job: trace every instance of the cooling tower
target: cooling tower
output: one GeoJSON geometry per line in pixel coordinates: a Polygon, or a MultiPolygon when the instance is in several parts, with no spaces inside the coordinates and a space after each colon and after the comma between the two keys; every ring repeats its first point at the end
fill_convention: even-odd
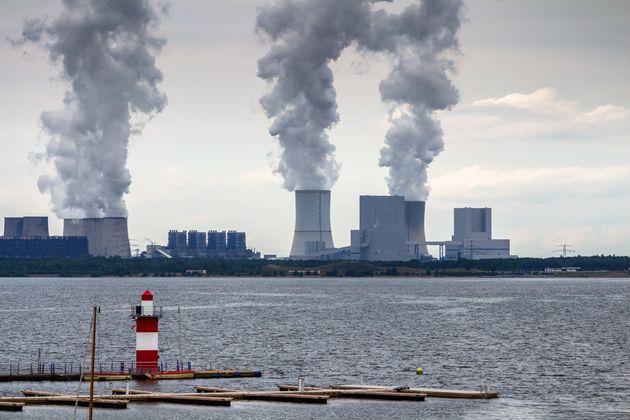
{"type": "Polygon", "coordinates": [[[104,218],[64,219],[64,236],[85,236],[88,240],[88,248],[90,256],[96,256],[109,257],[116,256],[124,258],[130,258],[131,256],[128,233],[127,218],[119,217],[108,217],[104,218]]]}
{"type": "Polygon", "coordinates": [[[290,254],[291,258],[303,258],[316,257],[318,251],[334,248],[331,230],[330,214],[331,194],[330,190],[295,190],[296,208],[296,215],[294,236],[290,254]]]}
{"type": "Polygon", "coordinates": [[[405,214],[407,233],[407,241],[413,241],[418,242],[418,247],[416,250],[414,245],[407,253],[411,255],[428,255],[428,251],[426,243],[426,238],[424,226],[425,214],[425,201],[405,201],[405,214]]]}
{"type": "Polygon", "coordinates": [[[23,233],[23,217],[6,217],[4,220],[4,239],[14,239],[21,238],[23,233]]]}
{"type": "Polygon", "coordinates": [[[10,238],[19,239],[48,239],[49,235],[48,222],[48,218],[44,216],[37,216],[35,217],[11,217],[5,218],[4,229],[4,237],[8,239],[10,238]]]}
{"type": "Polygon", "coordinates": [[[45,239],[49,237],[48,221],[48,217],[35,217],[23,217],[23,237],[27,239],[45,239]]]}

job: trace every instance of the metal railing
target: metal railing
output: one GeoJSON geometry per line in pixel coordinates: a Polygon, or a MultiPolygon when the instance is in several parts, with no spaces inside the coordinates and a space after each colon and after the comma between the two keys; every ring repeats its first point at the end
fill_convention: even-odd
{"type": "MultiPolygon", "coordinates": [[[[74,362],[51,362],[41,361],[39,362],[0,363],[0,376],[50,375],[64,375],[85,373],[89,371],[89,364],[84,365],[74,362]]],[[[104,373],[141,373],[192,370],[192,363],[176,361],[172,363],[165,361],[154,364],[138,365],[134,362],[122,361],[110,361],[95,364],[95,373],[103,374],[104,373]]]]}
{"type": "Polygon", "coordinates": [[[131,318],[144,317],[156,317],[161,318],[163,315],[163,306],[150,306],[146,307],[139,305],[131,305],[131,318]]]}

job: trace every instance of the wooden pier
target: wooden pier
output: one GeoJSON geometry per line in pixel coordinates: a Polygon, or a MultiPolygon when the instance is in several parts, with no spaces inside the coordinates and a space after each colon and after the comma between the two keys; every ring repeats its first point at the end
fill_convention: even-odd
{"type": "MultiPolygon", "coordinates": [[[[375,392],[380,391],[389,393],[408,394],[422,394],[432,398],[474,399],[491,399],[499,397],[499,392],[495,391],[490,391],[454,390],[431,388],[425,388],[393,387],[370,385],[331,385],[329,389],[313,387],[304,387],[305,392],[316,392],[321,391],[330,392],[331,390],[360,391],[370,391],[375,392]]],[[[298,391],[297,385],[282,384],[277,387],[282,391],[298,391]]]]}
{"type": "Polygon", "coordinates": [[[300,391],[296,390],[264,391],[249,391],[233,390],[201,386],[195,386],[196,390],[200,393],[210,393],[236,399],[255,400],[270,400],[281,397],[287,400],[293,399],[297,402],[315,402],[317,396],[323,404],[329,398],[375,399],[381,400],[414,401],[424,401],[426,394],[420,393],[398,393],[389,391],[371,390],[345,390],[323,389],[308,390],[300,391]],[[304,397],[306,401],[298,401],[304,397]]]}
{"type": "MultiPolygon", "coordinates": [[[[123,409],[132,403],[163,403],[229,407],[233,401],[263,401],[285,403],[316,404],[326,404],[331,399],[339,398],[350,399],[369,399],[373,400],[422,402],[428,397],[441,398],[487,399],[500,397],[497,391],[474,391],[425,388],[394,387],[371,385],[333,385],[327,388],[313,387],[305,387],[300,391],[296,385],[280,384],[277,391],[266,391],[235,389],[203,386],[195,386],[195,392],[168,393],[119,388],[113,388],[111,395],[93,395],[94,407],[123,409]]],[[[47,391],[27,389],[22,391],[23,396],[11,397],[0,397],[0,411],[21,411],[25,405],[70,405],[89,406],[90,395],[71,395],[47,391]]]]}

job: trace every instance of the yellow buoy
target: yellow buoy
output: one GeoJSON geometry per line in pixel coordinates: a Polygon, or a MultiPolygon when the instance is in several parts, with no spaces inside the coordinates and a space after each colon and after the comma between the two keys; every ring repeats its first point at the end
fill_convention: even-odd
{"type": "Polygon", "coordinates": [[[418,367],[417,369],[416,367],[416,374],[419,376],[423,375],[423,369],[422,367],[418,367]]]}

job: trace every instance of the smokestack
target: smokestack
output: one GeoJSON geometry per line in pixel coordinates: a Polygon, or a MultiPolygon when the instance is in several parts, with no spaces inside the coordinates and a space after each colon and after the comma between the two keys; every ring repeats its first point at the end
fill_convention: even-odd
{"type": "Polygon", "coordinates": [[[88,238],[88,251],[91,256],[131,258],[128,230],[127,218],[121,217],[107,217],[105,218],[65,219],[63,233],[64,237],[78,237],[83,236],[88,238]]]}
{"type": "Polygon", "coordinates": [[[426,238],[424,226],[425,214],[425,201],[405,201],[405,214],[407,233],[407,241],[414,241],[418,242],[418,249],[411,248],[407,253],[413,255],[419,254],[424,255],[428,255],[428,249],[426,243],[426,238]]]}
{"type": "Polygon", "coordinates": [[[317,251],[334,248],[331,230],[330,214],[331,192],[328,190],[295,190],[296,206],[296,221],[293,241],[290,254],[291,258],[302,258],[310,256],[316,256],[317,251]]]}

